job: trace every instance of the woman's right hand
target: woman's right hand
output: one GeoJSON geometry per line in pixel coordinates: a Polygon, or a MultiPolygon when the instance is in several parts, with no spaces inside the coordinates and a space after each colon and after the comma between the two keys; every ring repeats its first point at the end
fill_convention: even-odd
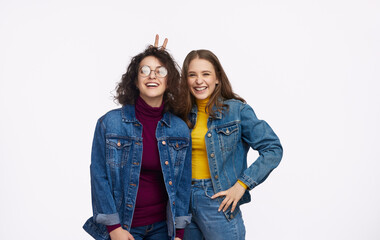
{"type": "Polygon", "coordinates": [[[116,229],[115,229],[109,233],[111,240],[135,240],[133,236],[127,231],[120,227],[116,229]]]}

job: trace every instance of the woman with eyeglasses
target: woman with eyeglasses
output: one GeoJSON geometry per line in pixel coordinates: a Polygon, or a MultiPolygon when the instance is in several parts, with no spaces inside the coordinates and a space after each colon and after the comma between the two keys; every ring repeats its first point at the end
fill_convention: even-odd
{"type": "Polygon", "coordinates": [[[191,142],[190,133],[186,123],[174,114],[184,108],[184,101],[178,87],[180,76],[177,65],[168,52],[161,48],[151,46],[141,53],[133,57],[117,88],[116,100],[123,106],[107,113],[98,120],[94,136],[90,166],[93,215],[84,225],[84,229],[95,239],[127,240],[182,239],[185,227],[190,221],[191,217],[188,212],[190,196],[191,180],[191,142]]]}
{"type": "Polygon", "coordinates": [[[273,169],[277,167],[282,157],[283,150],[279,139],[269,125],[264,121],[257,118],[253,110],[243,99],[233,92],[230,82],[219,60],[210,50],[196,50],[190,52],[186,57],[183,64],[182,72],[181,89],[185,89],[189,93],[186,102],[184,116],[188,116],[187,122],[192,130],[192,186],[189,212],[192,214],[192,222],[185,228],[184,240],[245,239],[245,229],[240,206],[251,201],[249,192],[266,179],[273,169]],[[250,148],[258,151],[259,157],[251,165],[247,167],[247,154],[250,148]]]}

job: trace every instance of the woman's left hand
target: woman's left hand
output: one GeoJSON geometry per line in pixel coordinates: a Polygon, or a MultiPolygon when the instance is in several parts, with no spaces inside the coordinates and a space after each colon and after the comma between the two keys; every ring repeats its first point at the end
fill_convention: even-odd
{"type": "Polygon", "coordinates": [[[232,186],[232,187],[225,191],[222,191],[217,193],[210,198],[214,199],[218,197],[225,196],[225,198],[221,204],[220,205],[218,211],[221,211],[223,208],[223,212],[225,212],[232,203],[232,206],[231,211],[232,213],[235,209],[238,202],[244,194],[246,189],[243,186],[237,182],[232,186]]]}

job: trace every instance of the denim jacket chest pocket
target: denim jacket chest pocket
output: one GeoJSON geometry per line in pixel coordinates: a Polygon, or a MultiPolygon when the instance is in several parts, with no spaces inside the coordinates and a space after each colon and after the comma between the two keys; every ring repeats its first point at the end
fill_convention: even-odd
{"type": "Polygon", "coordinates": [[[171,159],[174,164],[174,174],[177,175],[179,170],[180,166],[182,166],[186,156],[187,149],[189,146],[189,140],[185,138],[169,138],[167,141],[169,146],[169,150],[170,156],[171,159]]]}
{"type": "Polygon", "coordinates": [[[233,123],[229,123],[221,125],[215,127],[217,134],[220,146],[222,151],[229,151],[233,150],[236,146],[239,138],[239,124],[236,122],[231,122],[233,123]]]}
{"type": "Polygon", "coordinates": [[[106,136],[106,163],[112,168],[122,168],[126,165],[131,145],[132,145],[132,141],[129,139],[124,138],[119,136],[106,136]]]}

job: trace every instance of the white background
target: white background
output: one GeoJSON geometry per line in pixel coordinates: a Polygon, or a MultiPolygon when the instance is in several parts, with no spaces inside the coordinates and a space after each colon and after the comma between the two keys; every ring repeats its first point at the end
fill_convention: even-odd
{"type": "MultiPolygon", "coordinates": [[[[380,69],[380,2],[373,0],[316,0],[186,1],[54,1],[0,0],[0,239],[91,239],[80,227],[91,214],[89,171],[91,143],[96,120],[108,110],[118,107],[112,100],[113,91],[131,58],[153,42],[156,33],[169,38],[168,48],[180,65],[188,52],[194,49],[210,49],[219,57],[235,90],[254,108],[259,118],[266,119],[281,139],[284,149],[284,157],[280,165],[263,184],[252,191],[253,202],[242,207],[248,239],[282,240],[359,239],[371,240],[380,239],[380,146],[379,142],[380,130],[380,69]]],[[[249,155],[250,163],[256,158],[255,152],[249,155]]]]}

